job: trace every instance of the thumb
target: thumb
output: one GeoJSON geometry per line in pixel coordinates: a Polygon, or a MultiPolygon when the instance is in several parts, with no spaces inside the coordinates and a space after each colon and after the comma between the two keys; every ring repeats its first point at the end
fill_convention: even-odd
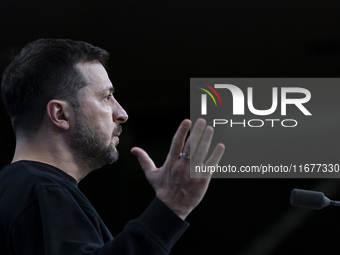
{"type": "Polygon", "coordinates": [[[137,158],[142,168],[145,173],[153,170],[157,168],[156,167],[153,161],[146,152],[142,149],[138,147],[135,147],[131,149],[131,153],[135,155],[137,158]]]}

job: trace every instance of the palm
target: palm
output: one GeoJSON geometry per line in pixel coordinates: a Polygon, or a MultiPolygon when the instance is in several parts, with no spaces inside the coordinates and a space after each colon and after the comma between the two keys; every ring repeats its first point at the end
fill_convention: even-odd
{"type": "MultiPolygon", "coordinates": [[[[135,147],[131,150],[137,157],[144,171],[149,182],[154,189],[158,198],[162,201],[179,216],[184,219],[198,204],[203,197],[208,187],[210,181],[211,175],[205,176],[199,176],[202,178],[190,178],[190,165],[202,165],[209,149],[213,133],[213,128],[206,125],[203,119],[196,120],[196,122],[186,142],[186,137],[190,128],[191,123],[188,119],[182,122],[173,138],[170,150],[163,167],[157,168],[152,160],[143,149],[135,147]],[[181,157],[183,151],[187,155],[191,155],[191,160],[187,158],[181,157]]],[[[224,151],[224,145],[218,144],[215,149],[210,158],[206,161],[205,165],[216,165],[220,160],[224,151]]]]}

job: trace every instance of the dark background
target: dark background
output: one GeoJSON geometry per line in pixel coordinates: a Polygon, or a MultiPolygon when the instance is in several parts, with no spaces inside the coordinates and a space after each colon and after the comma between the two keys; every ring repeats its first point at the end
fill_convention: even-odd
{"type": "MultiPolygon", "coordinates": [[[[91,0],[75,1],[38,1],[0,0],[0,65],[1,71],[9,63],[11,56],[27,43],[42,37],[67,38],[86,41],[106,49],[111,53],[109,74],[117,90],[116,97],[129,114],[129,121],[124,125],[119,150],[121,154],[119,162],[114,165],[92,173],[81,182],[80,187],[93,204],[113,234],[118,234],[128,220],[141,214],[152,199],[154,195],[133,155],[128,151],[134,146],[140,146],[148,151],[157,164],[161,165],[167,153],[172,136],[181,120],[189,117],[189,77],[338,77],[340,52],[340,3],[336,1],[298,1],[294,0],[278,1],[225,0],[221,1],[95,1],[91,0]]],[[[290,190],[295,187],[320,190],[330,197],[340,199],[339,180],[271,179],[214,179],[203,201],[187,219],[191,226],[172,250],[172,254],[299,254],[339,254],[338,242],[340,209],[327,207],[321,211],[292,208],[289,204],[290,190]]],[[[1,167],[9,163],[12,157],[15,143],[9,120],[1,104],[1,167]]],[[[327,132],[326,124],[320,132],[327,132]]]]}

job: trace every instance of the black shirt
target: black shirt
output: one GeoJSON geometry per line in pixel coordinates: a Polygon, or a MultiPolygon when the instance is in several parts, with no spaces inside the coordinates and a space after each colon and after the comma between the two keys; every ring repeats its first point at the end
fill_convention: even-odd
{"type": "Polygon", "coordinates": [[[113,238],[103,222],[91,204],[79,189],[76,180],[61,170],[43,163],[30,161],[20,161],[9,165],[0,172],[0,255],[70,255],[93,254],[101,255],[108,254],[112,255],[125,254],[135,255],[140,254],[150,255],[155,254],[168,254],[171,248],[189,225],[180,219],[172,211],[156,198],[139,218],[131,221],[127,224],[122,232],[113,238]]]}

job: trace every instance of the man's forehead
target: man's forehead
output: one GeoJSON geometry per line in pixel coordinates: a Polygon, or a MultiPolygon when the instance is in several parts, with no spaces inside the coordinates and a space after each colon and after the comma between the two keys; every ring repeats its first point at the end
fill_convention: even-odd
{"type": "Polygon", "coordinates": [[[85,87],[92,87],[92,89],[108,91],[113,91],[114,89],[112,84],[105,69],[102,64],[96,61],[97,62],[85,62],[77,63],[75,66],[82,74],[87,84],[85,87]]]}
{"type": "Polygon", "coordinates": [[[97,78],[101,78],[103,79],[108,78],[108,75],[105,69],[102,64],[97,61],[93,61],[95,62],[81,62],[76,64],[75,66],[84,76],[85,77],[91,79],[97,78]]]}

